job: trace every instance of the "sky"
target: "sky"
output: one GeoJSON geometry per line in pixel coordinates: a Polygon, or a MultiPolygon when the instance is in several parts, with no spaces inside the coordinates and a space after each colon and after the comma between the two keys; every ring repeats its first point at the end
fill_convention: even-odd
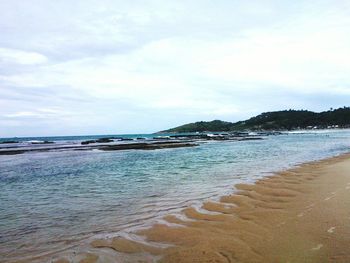
{"type": "Polygon", "coordinates": [[[350,1],[332,0],[307,1],[267,0],[253,0],[249,1],[225,0],[176,1],[160,0],[141,1],[97,0],[72,1],[68,0],[52,1],[42,0],[0,0],[0,137],[25,136],[146,133],[154,132],[194,121],[219,119],[233,122],[246,119],[262,112],[287,109],[304,109],[319,111],[350,105],[350,1]]]}

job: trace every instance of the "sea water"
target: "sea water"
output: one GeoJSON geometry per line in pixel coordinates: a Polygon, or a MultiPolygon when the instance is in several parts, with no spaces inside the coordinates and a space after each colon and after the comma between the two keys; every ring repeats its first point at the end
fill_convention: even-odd
{"type": "MultiPolygon", "coordinates": [[[[128,232],[141,227],[149,226],[164,215],[171,213],[181,213],[181,209],[190,205],[199,206],[204,200],[215,199],[234,191],[234,184],[242,182],[251,182],[266,175],[307,162],[337,155],[350,151],[350,130],[331,130],[329,131],[316,131],[275,136],[269,136],[257,141],[212,141],[199,143],[198,147],[154,150],[102,151],[70,151],[38,152],[0,156],[0,262],[9,262],[23,257],[30,258],[50,252],[59,252],[73,248],[77,248],[95,237],[128,232]]],[[[99,138],[104,136],[29,138],[20,140],[22,144],[29,140],[44,140],[71,143],[87,139],[99,138]]],[[[131,139],[141,135],[130,135],[131,139]]]]}

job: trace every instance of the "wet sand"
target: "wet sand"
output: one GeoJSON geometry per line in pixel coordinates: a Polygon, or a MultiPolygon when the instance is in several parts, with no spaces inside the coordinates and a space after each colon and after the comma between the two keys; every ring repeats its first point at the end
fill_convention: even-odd
{"type": "MultiPolygon", "coordinates": [[[[170,224],[157,224],[150,228],[138,231],[138,235],[145,237],[145,243],[118,237],[111,239],[94,240],[91,244],[92,253],[86,256],[80,255],[81,262],[151,262],[159,259],[160,262],[238,262],[254,263],[259,262],[287,262],[291,263],[314,262],[350,262],[350,153],[341,156],[317,162],[310,163],[261,179],[252,185],[244,184],[236,185],[237,192],[233,195],[223,196],[219,202],[207,202],[203,204],[201,212],[191,207],[184,209],[183,214],[187,217],[182,219],[170,214],[163,219],[170,224]],[[107,258],[98,252],[109,251],[109,255],[115,254],[115,261],[111,257],[107,258]],[[165,248],[156,244],[169,244],[165,248]]],[[[60,262],[71,262],[62,257],[60,262]]]]}

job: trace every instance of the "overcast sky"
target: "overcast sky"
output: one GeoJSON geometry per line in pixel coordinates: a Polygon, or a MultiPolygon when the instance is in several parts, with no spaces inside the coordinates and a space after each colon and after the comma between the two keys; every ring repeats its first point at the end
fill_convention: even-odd
{"type": "Polygon", "coordinates": [[[238,121],[265,111],[279,110],[292,108],[319,111],[350,105],[350,1],[325,0],[311,1],[264,1],[260,0],[252,1],[219,0],[179,1],[156,0],[152,1],[97,1],[0,0],[0,137],[46,135],[148,133],[195,121],[219,119],[230,121],[238,121]]]}

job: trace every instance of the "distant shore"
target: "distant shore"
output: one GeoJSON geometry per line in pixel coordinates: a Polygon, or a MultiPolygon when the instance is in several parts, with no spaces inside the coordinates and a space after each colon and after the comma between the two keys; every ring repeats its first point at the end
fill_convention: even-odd
{"type": "MultiPolygon", "coordinates": [[[[173,215],[169,215],[164,218],[167,222],[175,225],[156,224],[151,228],[137,232],[146,237],[147,241],[171,244],[176,246],[163,248],[122,238],[95,240],[90,244],[97,252],[99,248],[111,248],[116,251],[129,254],[159,257],[161,262],[296,262],[350,262],[350,154],[345,154],[340,156],[320,161],[304,164],[299,167],[288,170],[260,180],[253,185],[245,184],[236,185],[237,192],[233,195],[223,196],[219,202],[206,202],[202,206],[208,213],[190,207],[183,210],[184,215],[191,221],[181,219],[173,215]]],[[[86,262],[97,262],[99,256],[90,253],[86,257],[86,262]]],[[[69,262],[61,258],[62,262],[69,262]]]]}

